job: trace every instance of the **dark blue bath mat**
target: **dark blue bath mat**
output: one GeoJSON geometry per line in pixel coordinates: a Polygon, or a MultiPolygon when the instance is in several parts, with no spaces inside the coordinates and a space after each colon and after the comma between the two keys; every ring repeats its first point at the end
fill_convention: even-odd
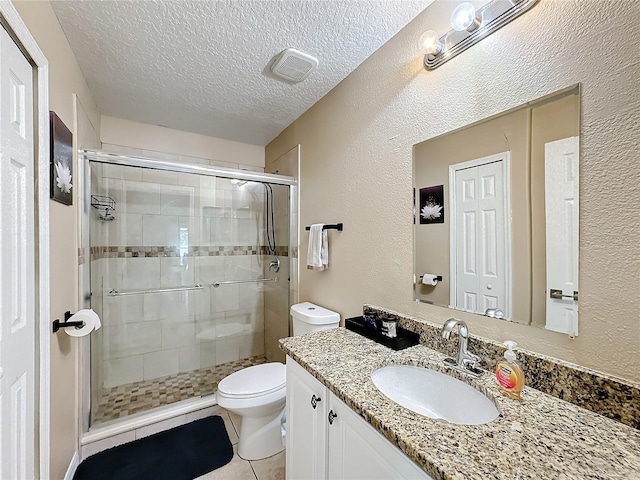
{"type": "Polygon", "coordinates": [[[122,445],[101,452],[89,457],[80,464],[74,476],[74,480],[191,480],[229,463],[233,457],[233,449],[226,430],[223,419],[219,416],[205,418],[122,445]]]}

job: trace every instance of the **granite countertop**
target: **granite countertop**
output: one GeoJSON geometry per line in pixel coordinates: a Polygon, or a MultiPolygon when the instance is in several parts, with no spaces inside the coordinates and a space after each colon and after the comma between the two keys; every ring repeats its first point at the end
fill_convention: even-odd
{"type": "Polygon", "coordinates": [[[531,388],[525,387],[521,401],[508,399],[499,393],[492,372],[475,379],[447,368],[441,363],[445,355],[420,345],[396,352],[343,328],[339,328],[280,340],[281,349],[302,366],[435,479],[640,479],[640,431],[531,388]],[[398,405],[378,391],[371,380],[370,373],[377,368],[390,364],[402,364],[424,366],[448,373],[483,391],[498,407],[500,414],[496,420],[484,425],[456,425],[423,416],[398,405]]]}

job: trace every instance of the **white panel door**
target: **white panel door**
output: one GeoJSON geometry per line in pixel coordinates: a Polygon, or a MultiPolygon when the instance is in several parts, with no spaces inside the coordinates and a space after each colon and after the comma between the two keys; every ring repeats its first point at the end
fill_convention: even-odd
{"type": "Polygon", "coordinates": [[[286,395],[287,423],[286,448],[286,480],[318,480],[326,478],[327,448],[327,432],[328,392],[326,388],[310,374],[288,356],[286,361],[287,371],[287,391],[286,395]]]}
{"type": "Polygon", "coordinates": [[[3,28],[0,28],[0,207],[1,214],[0,235],[0,409],[0,479],[34,479],[35,453],[35,333],[34,290],[36,285],[34,271],[34,176],[33,105],[32,67],[3,28]]]}
{"type": "Polygon", "coordinates": [[[455,243],[452,247],[452,253],[455,258],[455,277],[451,283],[455,291],[452,296],[454,300],[452,307],[477,313],[483,313],[489,308],[500,308],[509,319],[510,303],[509,299],[507,238],[504,159],[493,156],[487,158],[488,163],[482,163],[482,159],[472,162],[473,166],[454,170],[454,200],[452,208],[452,226],[455,230],[455,243]]]}
{"type": "Polygon", "coordinates": [[[579,189],[579,137],[569,137],[545,144],[545,189],[547,294],[546,305],[546,329],[573,335],[578,335],[578,308],[577,304],[578,280],[578,235],[579,189]],[[560,291],[552,295],[552,290],[560,291]]]}

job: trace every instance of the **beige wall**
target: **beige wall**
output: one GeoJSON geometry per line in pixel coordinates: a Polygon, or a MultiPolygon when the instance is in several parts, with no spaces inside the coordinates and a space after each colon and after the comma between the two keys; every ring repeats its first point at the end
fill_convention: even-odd
{"type": "MultiPolygon", "coordinates": [[[[640,75],[637,47],[640,12],[633,1],[598,1],[597,28],[584,27],[594,24],[593,2],[543,0],[527,13],[435,71],[425,72],[414,44],[422,32],[441,20],[444,9],[450,13],[450,2],[435,2],[266,147],[267,164],[300,142],[301,146],[300,190],[301,194],[300,227],[317,222],[345,222],[344,232],[330,232],[331,265],[327,272],[314,272],[301,268],[300,300],[313,301],[350,317],[359,314],[366,301],[442,324],[452,314],[451,310],[413,302],[412,279],[412,145],[577,83],[583,83],[580,240],[580,336],[572,340],[568,336],[475,315],[456,314],[467,321],[473,334],[498,340],[513,339],[523,347],[635,381],[640,381],[640,298],[638,294],[640,273],[640,211],[640,168],[635,150],[640,142],[638,123],[640,104],[636,80],[640,75]],[[634,37],[623,43],[616,42],[618,31],[634,37]]],[[[306,258],[306,234],[301,229],[300,258],[306,258]]]]}
{"type": "MultiPolygon", "coordinates": [[[[69,129],[74,130],[74,92],[80,97],[90,120],[97,127],[100,123],[100,115],[94,103],[79,67],[49,3],[45,1],[13,1],[14,5],[49,62],[50,109],[56,112],[69,129]]],[[[61,333],[51,336],[51,433],[50,448],[51,456],[50,471],[52,479],[62,479],[77,448],[78,436],[78,340],[61,333]]],[[[77,305],[77,249],[76,220],[77,190],[72,207],[50,201],[50,230],[51,312],[52,318],[62,318],[66,310],[76,311],[77,305]]],[[[74,175],[78,165],[73,165],[74,175]]]]}
{"type": "Polygon", "coordinates": [[[230,168],[237,168],[263,171],[265,165],[264,158],[264,147],[171,129],[164,127],[146,124],[108,116],[102,116],[101,129],[101,138],[106,150],[126,154],[143,155],[156,158],[194,163],[203,163],[230,168]]]}

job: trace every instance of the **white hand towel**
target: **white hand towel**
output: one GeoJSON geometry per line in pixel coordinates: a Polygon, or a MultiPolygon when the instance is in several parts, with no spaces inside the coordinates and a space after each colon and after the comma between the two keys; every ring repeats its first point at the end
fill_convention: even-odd
{"type": "Polygon", "coordinates": [[[309,242],[307,260],[307,268],[311,270],[321,271],[328,268],[328,238],[327,231],[323,229],[324,224],[314,224],[310,227],[309,238],[309,242]]]}

